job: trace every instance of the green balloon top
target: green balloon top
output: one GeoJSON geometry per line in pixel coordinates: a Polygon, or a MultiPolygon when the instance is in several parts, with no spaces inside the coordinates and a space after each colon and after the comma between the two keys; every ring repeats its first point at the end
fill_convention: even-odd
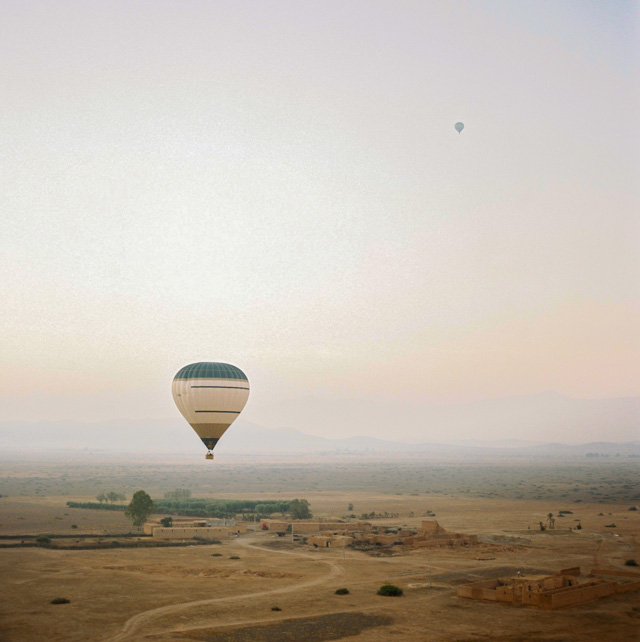
{"type": "Polygon", "coordinates": [[[231,379],[248,381],[247,376],[237,367],[230,364],[214,362],[199,362],[185,366],[179,370],[173,379],[231,379]]]}
{"type": "Polygon", "coordinates": [[[458,133],[462,133],[461,132],[464,128],[464,123],[460,122],[456,122],[454,126],[458,133]]]}

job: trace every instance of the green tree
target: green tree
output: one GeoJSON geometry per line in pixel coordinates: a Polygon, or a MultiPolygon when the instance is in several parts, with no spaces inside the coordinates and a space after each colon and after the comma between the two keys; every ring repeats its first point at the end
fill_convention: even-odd
{"type": "Polygon", "coordinates": [[[402,589],[394,585],[390,584],[382,585],[377,592],[378,595],[387,596],[400,596],[404,593],[402,589]]]}
{"type": "Polygon", "coordinates": [[[165,517],[160,520],[162,526],[165,527],[172,527],[173,523],[172,516],[167,516],[169,517],[165,517]]]}
{"type": "Polygon", "coordinates": [[[305,499],[295,499],[290,502],[289,511],[291,515],[292,519],[309,519],[313,516],[309,509],[309,502],[305,499]]]}
{"type": "Polygon", "coordinates": [[[107,501],[107,496],[103,493],[100,494],[96,496],[96,498],[100,503],[107,501]]]}
{"type": "Polygon", "coordinates": [[[138,490],[133,496],[125,512],[125,516],[131,520],[134,526],[139,527],[143,525],[147,519],[149,515],[153,513],[155,507],[151,498],[144,490],[138,490]]]}
{"type": "Polygon", "coordinates": [[[353,512],[354,508],[353,503],[350,502],[348,505],[348,512],[353,512]]]}

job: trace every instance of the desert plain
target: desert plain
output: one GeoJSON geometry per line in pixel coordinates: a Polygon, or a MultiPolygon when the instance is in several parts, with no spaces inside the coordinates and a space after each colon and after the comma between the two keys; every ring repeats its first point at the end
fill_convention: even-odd
{"type": "Polygon", "coordinates": [[[550,611],[507,604],[457,598],[456,586],[483,579],[552,573],[570,567],[636,570],[626,562],[640,559],[640,463],[637,458],[509,459],[483,460],[364,456],[218,458],[213,464],[185,456],[128,457],[88,452],[81,455],[1,457],[0,487],[0,574],[2,578],[0,636],[2,642],[61,641],[238,642],[246,639],[259,642],[346,640],[350,641],[547,642],[598,640],[627,642],[640,639],[640,592],[615,595],[587,604],[550,611]],[[133,528],[122,512],[69,508],[66,501],[94,501],[97,493],[113,491],[130,495],[141,488],[157,499],[175,488],[189,488],[193,496],[228,499],[308,499],[314,518],[341,519],[376,514],[367,520],[380,527],[419,527],[423,519],[435,519],[448,531],[478,535],[479,546],[443,549],[392,546],[366,551],[336,548],[318,549],[263,530],[250,519],[247,533],[212,544],[171,547],[123,547],[118,544],[133,528]],[[20,545],[35,535],[50,535],[55,542],[69,542],[71,549],[20,545]],[[388,582],[404,590],[401,597],[378,596],[377,589],[388,582]],[[555,528],[540,529],[550,512],[555,516],[555,528]],[[94,542],[102,547],[86,549],[84,542],[94,542]],[[51,604],[55,598],[66,598],[69,603],[51,604]]]}

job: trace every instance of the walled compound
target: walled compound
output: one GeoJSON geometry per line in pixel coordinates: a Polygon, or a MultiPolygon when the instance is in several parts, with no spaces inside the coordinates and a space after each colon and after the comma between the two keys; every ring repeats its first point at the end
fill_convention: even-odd
{"type": "Polygon", "coordinates": [[[610,595],[640,590],[640,574],[614,569],[595,569],[587,576],[582,575],[578,566],[550,575],[530,575],[481,581],[459,586],[457,590],[458,597],[508,603],[516,605],[528,605],[548,610],[588,603],[610,595]]]}
{"type": "Polygon", "coordinates": [[[401,527],[376,527],[367,522],[309,521],[279,521],[266,519],[261,521],[262,529],[282,535],[293,532],[294,535],[302,536],[305,543],[312,546],[326,548],[349,546],[359,547],[400,545],[415,548],[435,548],[473,546],[478,544],[478,536],[448,532],[435,520],[423,520],[419,529],[412,529],[401,527]]]}

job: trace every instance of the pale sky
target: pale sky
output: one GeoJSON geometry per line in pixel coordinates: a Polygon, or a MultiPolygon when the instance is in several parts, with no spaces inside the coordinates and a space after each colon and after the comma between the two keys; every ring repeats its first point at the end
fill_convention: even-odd
{"type": "Polygon", "coordinates": [[[261,409],[295,397],[350,398],[445,405],[552,390],[576,398],[640,395],[640,242],[640,3],[633,1],[374,1],[61,1],[5,0],[0,5],[0,278],[0,420],[147,418],[179,418],[169,387],[177,369],[193,361],[225,361],[244,369],[253,389],[243,418],[261,425],[261,409]]]}

